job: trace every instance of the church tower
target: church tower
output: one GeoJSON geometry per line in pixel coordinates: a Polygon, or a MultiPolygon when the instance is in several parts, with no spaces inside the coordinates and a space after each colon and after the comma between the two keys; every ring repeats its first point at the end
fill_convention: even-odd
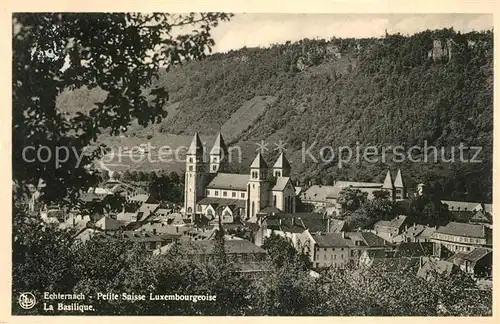
{"type": "Polygon", "coordinates": [[[285,153],[281,153],[273,167],[273,175],[275,178],[284,177],[289,177],[290,175],[291,168],[289,163],[287,159],[284,154],[285,153]]]}
{"type": "Polygon", "coordinates": [[[395,190],[390,170],[388,170],[382,187],[382,190],[389,192],[389,199],[392,201],[394,201],[394,196],[395,190]]]}
{"type": "Polygon", "coordinates": [[[192,217],[197,213],[196,207],[198,201],[204,194],[204,189],[205,169],[206,165],[204,159],[204,151],[202,143],[197,132],[195,134],[186,154],[185,192],[184,211],[188,217],[192,217]]]}
{"type": "Polygon", "coordinates": [[[256,221],[256,214],[260,211],[261,207],[268,205],[269,195],[269,184],[267,180],[267,175],[268,167],[261,154],[259,152],[256,157],[252,163],[250,167],[250,179],[248,185],[247,217],[252,221],[256,221]]]}
{"type": "Polygon", "coordinates": [[[219,132],[217,136],[214,144],[210,152],[210,168],[209,172],[212,173],[222,172],[226,171],[227,164],[228,160],[228,151],[221,133],[219,132]]]}
{"type": "Polygon", "coordinates": [[[395,198],[397,202],[406,198],[406,190],[401,171],[402,170],[398,169],[396,177],[394,182],[395,194],[395,198]]]}

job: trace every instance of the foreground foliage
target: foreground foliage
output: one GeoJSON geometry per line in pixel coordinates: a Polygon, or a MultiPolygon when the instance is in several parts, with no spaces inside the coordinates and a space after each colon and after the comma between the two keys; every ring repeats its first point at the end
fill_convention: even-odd
{"type": "MultiPolygon", "coordinates": [[[[414,271],[389,272],[383,269],[349,266],[343,269],[332,269],[319,278],[313,278],[304,267],[304,260],[285,246],[287,241],[275,237],[265,244],[273,254],[283,247],[283,252],[270,263],[267,274],[253,280],[235,271],[239,266],[226,260],[223,250],[224,241],[221,237],[217,238],[214,250],[214,258],[207,260],[187,258],[181,247],[174,248],[168,255],[153,256],[138,246],[128,245],[118,239],[107,241],[91,239],[83,244],[72,244],[66,233],[45,225],[19,211],[14,229],[13,256],[13,313],[26,314],[17,304],[16,299],[20,292],[32,291],[39,301],[44,292],[77,293],[94,294],[98,292],[133,292],[139,294],[184,294],[217,295],[217,302],[154,301],[150,302],[107,301],[91,301],[97,311],[91,315],[127,314],[188,315],[350,315],[366,316],[387,315],[391,316],[414,315],[430,316],[439,315],[470,316],[491,315],[492,303],[492,290],[478,290],[473,281],[459,271],[447,278],[436,274],[427,280],[416,277],[414,271]]],[[[45,314],[40,303],[31,314],[45,314]]]]}

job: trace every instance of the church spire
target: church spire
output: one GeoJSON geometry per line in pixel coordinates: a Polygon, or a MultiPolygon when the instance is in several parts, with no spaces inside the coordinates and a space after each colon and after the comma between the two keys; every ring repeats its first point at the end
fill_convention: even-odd
{"type": "Polygon", "coordinates": [[[250,166],[251,178],[251,180],[258,181],[265,180],[266,178],[267,171],[268,167],[260,152],[257,155],[250,166]]]}
{"type": "Polygon", "coordinates": [[[213,146],[210,152],[210,155],[219,155],[223,154],[226,155],[227,153],[227,148],[221,133],[220,131],[217,136],[213,146]]]}
{"type": "Polygon", "coordinates": [[[190,145],[188,149],[187,154],[190,155],[202,156],[203,154],[203,145],[197,132],[194,135],[190,145]]]}
{"type": "Polygon", "coordinates": [[[213,146],[210,152],[210,173],[216,173],[220,171],[223,171],[225,163],[227,160],[228,151],[226,145],[222,136],[221,132],[219,132],[216,138],[213,146]]]}
{"type": "Polygon", "coordinates": [[[382,187],[384,189],[394,189],[394,185],[392,179],[391,173],[390,170],[388,170],[382,187]]]}
{"type": "Polygon", "coordinates": [[[288,160],[287,159],[283,152],[279,155],[279,156],[275,163],[273,167],[273,176],[276,177],[288,177],[290,173],[291,167],[288,160]]]}
{"type": "Polygon", "coordinates": [[[397,188],[403,188],[405,187],[402,175],[400,169],[398,169],[396,177],[394,183],[394,187],[397,188]]]}
{"type": "Polygon", "coordinates": [[[257,154],[257,155],[250,166],[251,169],[266,169],[268,168],[267,164],[260,153],[257,154]]]}

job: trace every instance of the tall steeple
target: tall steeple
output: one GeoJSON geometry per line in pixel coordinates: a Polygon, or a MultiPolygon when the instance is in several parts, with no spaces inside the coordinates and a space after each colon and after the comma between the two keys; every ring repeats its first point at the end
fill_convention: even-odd
{"type": "Polygon", "coordinates": [[[394,183],[394,187],[397,188],[403,188],[405,187],[402,175],[400,169],[398,169],[396,177],[394,183]]]}
{"type": "Polygon", "coordinates": [[[266,180],[267,176],[267,171],[268,167],[260,152],[259,152],[250,166],[250,177],[248,185],[248,198],[246,206],[247,216],[251,221],[256,221],[256,216],[257,214],[263,206],[267,206],[269,202],[269,184],[266,180]]]}
{"type": "Polygon", "coordinates": [[[265,180],[268,167],[260,152],[257,155],[250,166],[251,176],[251,180],[265,180]]]}
{"type": "Polygon", "coordinates": [[[383,184],[382,186],[382,190],[389,192],[389,196],[392,201],[394,200],[394,186],[390,170],[388,170],[383,184]]]}
{"type": "Polygon", "coordinates": [[[204,149],[198,133],[195,133],[190,145],[186,154],[185,194],[184,209],[187,216],[192,217],[197,213],[197,203],[204,193],[204,188],[203,187],[205,176],[205,168],[206,164],[204,160],[204,149]]]}
{"type": "Polygon", "coordinates": [[[197,132],[194,135],[190,145],[187,152],[187,155],[193,155],[202,157],[203,155],[203,145],[197,132]]]}
{"type": "Polygon", "coordinates": [[[210,173],[216,173],[224,170],[228,159],[228,151],[221,133],[220,131],[217,136],[213,146],[210,152],[210,173]]]}
{"type": "Polygon", "coordinates": [[[390,170],[388,170],[382,187],[384,189],[393,189],[394,187],[390,170]]]}
{"type": "Polygon", "coordinates": [[[397,201],[402,200],[406,198],[406,189],[402,175],[401,171],[402,170],[398,169],[396,177],[394,182],[395,192],[395,197],[397,201]]]}
{"type": "Polygon", "coordinates": [[[279,155],[279,156],[275,163],[273,167],[273,176],[277,178],[280,177],[289,177],[291,168],[289,162],[285,156],[283,152],[279,155]]]}

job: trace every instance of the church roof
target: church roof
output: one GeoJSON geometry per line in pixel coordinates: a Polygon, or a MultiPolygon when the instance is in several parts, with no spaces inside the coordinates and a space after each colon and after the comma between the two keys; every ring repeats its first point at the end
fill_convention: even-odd
{"type": "Polygon", "coordinates": [[[283,191],[286,187],[291,178],[288,177],[278,177],[276,181],[276,183],[272,189],[274,191],[283,191]]]}
{"type": "Polygon", "coordinates": [[[390,170],[388,170],[382,187],[384,189],[393,189],[394,187],[390,170]]]}
{"type": "Polygon", "coordinates": [[[336,181],[335,184],[336,187],[344,188],[348,187],[359,188],[381,188],[383,184],[381,183],[366,182],[346,181],[336,181]]]}
{"type": "Polygon", "coordinates": [[[327,197],[331,196],[332,195],[337,195],[341,188],[333,186],[318,185],[314,185],[310,187],[304,192],[303,198],[306,200],[313,201],[326,201],[327,197]]]}
{"type": "Polygon", "coordinates": [[[203,145],[197,132],[196,132],[193,137],[192,141],[187,152],[187,154],[192,155],[202,155],[203,153],[203,145]]]}
{"type": "Polygon", "coordinates": [[[213,146],[210,152],[210,155],[227,155],[227,148],[221,133],[219,132],[216,138],[213,146]]]}
{"type": "Polygon", "coordinates": [[[249,175],[245,174],[220,173],[218,173],[210,182],[206,188],[211,188],[235,190],[246,190],[249,179],[249,175]]]}
{"type": "Polygon", "coordinates": [[[250,168],[254,168],[263,169],[269,168],[268,167],[266,163],[261,154],[262,153],[258,153],[257,155],[250,166],[250,168]]]}
{"type": "Polygon", "coordinates": [[[245,200],[232,199],[226,198],[206,197],[202,199],[196,204],[203,205],[211,205],[215,208],[229,206],[232,210],[234,209],[230,207],[245,208],[245,200]]]}
{"type": "Polygon", "coordinates": [[[402,176],[401,171],[402,170],[398,169],[396,177],[394,183],[394,187],[397,188],[404,188],[404,184],[402,176]]]}
{"type": "Polygon", "coordinates": [[[281,153],[275,163],[273,167],[274,168],[290,169],[291,167],[288,160],[287,159],[284,154],[285,153],[281,153]]]}

